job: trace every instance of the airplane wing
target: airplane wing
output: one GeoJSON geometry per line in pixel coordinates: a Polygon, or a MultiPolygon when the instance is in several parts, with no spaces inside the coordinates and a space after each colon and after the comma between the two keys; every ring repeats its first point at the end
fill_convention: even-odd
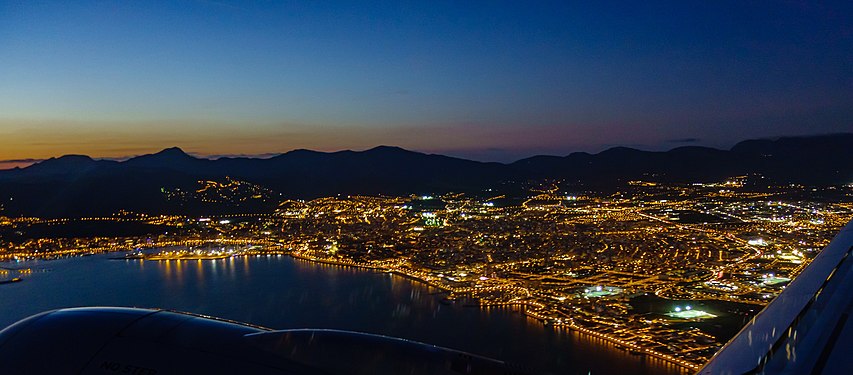
{"type": "Polygon", "coordinates": [[[522,371],[503,362],[441,347],[398,338],[336,330],[302,330],[274,331],[261,327],[199,315],[161,310],[107,307],[54,310],[29,317],[0,331],[0,374],[122,374],[145,375],[186,374],[411,374],[516,374],[521,375],[522,371]]]}
{"type": "Polygon", "coordinates": [[[853,374],[853,323],[849,319],[853,304],[853,222],[851,220],[827,247],[823,249],[798,277],[787,286],[784,291],[762,310],[699,371],[700,375],[779,374],[853,374]]]}

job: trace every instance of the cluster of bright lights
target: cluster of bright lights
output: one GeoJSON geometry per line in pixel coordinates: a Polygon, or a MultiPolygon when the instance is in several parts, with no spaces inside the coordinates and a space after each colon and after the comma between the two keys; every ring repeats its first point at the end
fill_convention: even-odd
{"type": "Polygon", "coordinates": [[[778,276],[780,277],[778,277],[773,273],[770,273],[762,275],[763,281],[760,283],[764,285],[770,286],[787,282],[791,280],[790,278],[778,276]]]}
{"type": "Polygon", "coordinates": [[[617,287],[606,287],[599,285],[592,288],[588,288],[584,289],[584,293],[585,297],[590,298],[590,297],[594,298],[618,294],[622,292],[622,289],[617,287]]]}
{"type": "Polygon", "coordinates": [[[706,319],[718,317],[716,315],[700,310],[694,310],[691,305],[687,305],[683,307],[677,306],[674,308],[674,312],[667,313],[668,316],[681,319],[706,319]]]}
{"type": "Polygon", "coordinates": [[[764,239],[760,238],[756,239],[748,240],[748,244],[750,245],[761,246],[766,246],[767,244],[767,243],[764,239]]]}

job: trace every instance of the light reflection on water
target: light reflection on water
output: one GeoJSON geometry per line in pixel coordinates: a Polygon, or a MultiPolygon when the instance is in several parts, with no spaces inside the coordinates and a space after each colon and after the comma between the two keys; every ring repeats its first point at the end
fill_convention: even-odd
{"type": "Polygon", "coordinates": [[[519,306],[481,308],[442,304],[440,290],[391,274],[332,265],[317,264],[284,256],[239,257],[217,260],[150,261],[136,260],[108,260],[104,254],[88,257],[48,261],[32,261],[32,267],[47,269],[51,272],[33,274],[20,283],[0,285],[0,327],[41,311],[63,307],[100,305],[166,308],[216,316],[276,328],[334,328],[398,336],[467,351],[561,374],[680,374],[679,368],[654,358],[632,355],[603,340],[564,329],[556,330],[522,314],[519,306]]]}

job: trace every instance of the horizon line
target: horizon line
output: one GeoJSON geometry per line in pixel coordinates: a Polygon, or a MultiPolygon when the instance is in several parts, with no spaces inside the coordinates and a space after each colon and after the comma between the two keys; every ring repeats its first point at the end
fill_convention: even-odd
{"type": "MultiPolygon", "coordinates": [[[[512,164],[522,160],[537,157],[565,157],[575,154],[582,154],[597,155],[614,149],[625,148],[645,152],[659,152],[663,153],[684,148],[702,148],[723,151],[729,151],[738,144],[749,141],[776,141],[787,138],[815,138],[837,136],[852,136],[853,132],[840,132],[811,135],[789,136],[780,136],[744,139],[727,148],[721,148],[709,146],[686,144],[662,150],[646,150],[634,145],[625,146],[621,145],[610,146],[598,152],[575,151],[564,155],[544,154],[546,153],[533,154],[510,161],[482,160],[452,155],[453,150],[435,151],[409,149],[398,146],[382,144],[363,149],[344,149],[331,151],[317,150],[305,148],[296,148],[278,153],[272,152],[253,154],[206,154],[194,152],[188,152],[179,146],[166,147],[155,152],[115,157],[100,157],[83,154],[72,153],[46,158],[24,158],[4,160],[0,160],[0,171],[5,171],[17,169],[24,169],[48,160],[53,160],[65,157],[76,156],[86,157],[98,161],[109,161],[124,162],[136,158],[160,153],[169,150],[175,149],[187,155],[197,159],[216,160],[228,158],[267,159],[298,151],[304,151],[328,154],[347,152],[354,152],[359,153],[384,148],[394,148],[427,155],[436,155],[484,163],[512,164]]],[[[675,140],[669,140],[668,143],[694,143],[700,140],[695,138],[686,138],[675,140]]]]}

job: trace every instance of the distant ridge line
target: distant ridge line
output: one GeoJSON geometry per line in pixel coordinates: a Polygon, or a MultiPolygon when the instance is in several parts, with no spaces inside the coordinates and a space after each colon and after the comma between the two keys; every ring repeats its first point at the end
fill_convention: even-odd
{"type": "Polygon", "coordinates": [[[527,181],[547,179],[586,189],[606,189],[621,186],[632,180],[685,183],[719,181],[728,177],[759,173],[767,184],[840,185],[853,183],[853,133],[820,136],[798,137],[743,141],[726,150],[696,146],[684,146],[665,151],[643,151],[625,147],[616,147],[594,154],[577,152],[564,156],[538,155],[510,163],[482,162],[448,156],[418,152],[391,146],[379,146],[367,150],[327,152],[296,150],[266,158],[229,158],[209,159],[195,157],[176,147],[119,161],[93,159],[87,156],[71,155],[48,159],[24,168],[0,171],[0,215],[65,216],[107,214],[121,210],[150,213],[187,213],[236,208],[207,206],[167,200],[164,193],[171,190],[195,191],[200,180],[222,181],[227,177],[256,184],[287,198],[307,199],[338,194],[397,195],[454,192],[478,192],[488,189],[512,189],[527,181]]]}

